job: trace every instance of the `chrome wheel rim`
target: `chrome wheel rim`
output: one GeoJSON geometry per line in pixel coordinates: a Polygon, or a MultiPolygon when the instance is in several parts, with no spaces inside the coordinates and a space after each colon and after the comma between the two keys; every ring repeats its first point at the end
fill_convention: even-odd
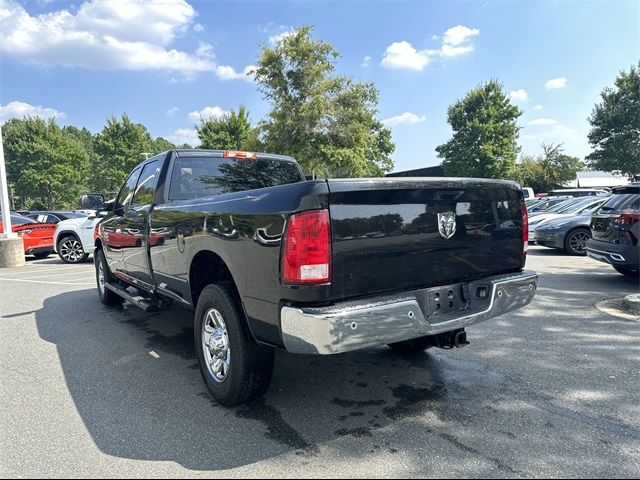
{"type": "Polygon", "coordinates": [[[202,327],[202,349],[208,372],[216,382],[221,383],[225,381],[229,374],[231,355],[230,347],[226,325],[222,315],[217,309],[211,308],[206,312],[202,327]]]}
{"type": "Polygon", "coordinates": [[[572,250],[576,252],[583,253],[586,247],[586,243],[590,238],[588,234],[584,232],[578,232],[573,234],[569,240],[569,244],[572,250]]]}
{"type": "Polygon", "coordinates": [[[104,295],[105,287],[105,277],[104,268],[102,262],[100,262],[98,266],[98,286],[99,292],[101,296],[104,295]]]}
{"type": "Polygon", "coordinates": [[[72,239],[71,240],[67,240],[62,243],[60,249],[60,255],[66,260],[70,262],[76,262],[80,260],[84,254],[84,251],[81,244],[78,240],[72,239]]]}

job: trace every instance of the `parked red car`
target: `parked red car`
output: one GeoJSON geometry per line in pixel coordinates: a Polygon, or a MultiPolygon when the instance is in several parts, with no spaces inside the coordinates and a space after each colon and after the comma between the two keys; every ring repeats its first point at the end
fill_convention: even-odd
{"type": "MultiPolygon", "coordinates": [[[[15,214],[11,214],[12,231],[16,233],[23,239],[25,255],[33,255],[36,259],[45,258],[53,252],[53,238],[56,227],[56,224],[40,223],[26,217],[15,214]]],[[[3,233],[3,225],[0,220],[0,233],[3,233]]]]}

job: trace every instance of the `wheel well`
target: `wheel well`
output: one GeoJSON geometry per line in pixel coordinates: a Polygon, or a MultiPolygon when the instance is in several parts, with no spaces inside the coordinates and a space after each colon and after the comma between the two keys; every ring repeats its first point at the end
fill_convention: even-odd
{"type": "Polygon", "coordinates": [[[210,251],[200,251],[192,260],[189,273],[189,281],[191,293],[192,304],[194,308],[197,306],[198,299],[203,289],[208,285],[223,282],[228,282],[236,295],[238,294],[236,285],[232,275],[226,263],[216,254],[210,251]]]}
{"type": "Polygon", "coordinates": [[[70,236],[74,237],[78,240],[80,240],[79,236],[73,231],[64,231],[57,236],[57,241],[55,246],[57,250],[57,248],[59,243],[65,238],[70,236]]]}

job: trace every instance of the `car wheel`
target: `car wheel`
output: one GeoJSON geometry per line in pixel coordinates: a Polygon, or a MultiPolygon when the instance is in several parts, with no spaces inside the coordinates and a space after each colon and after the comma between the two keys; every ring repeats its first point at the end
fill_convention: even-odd
{"type": "Polygon", "coordinates": [[[582,256],[586,256],[586,245],[587,241],[591,239],[591,231],[587,228],[578,228],[571,231],[566,235],[564,245],[565,243],[565,251],[571,255],[582,256]]]}
{"type": "Polygon", "coordinates": [[[112,279],[111,274],[108,268],[104,254],[102,250],[97,250],[95,260],[96,274],[96,278],[98,293],[101,302],[105,305],[119,305],[123,303],[124,299],[106,287],[106,283],[111,283],[112,279]]]}
{"type": "Polygon", "coordinates": [[[423,351],[433,346],[433,338],[429,336],[425,336],[414,339],[394,343],[387,345],[395,352],[401,354],[409,354],[418,353],[423,351]]]}
{"type": "Polygon", "coordinates": [[[640,270],[635,270],[628,268],[620,266],[615,266],[614,264],[613,268],[618,272],[624,275],[632,278],[636,278],[640,277],[640,270]]]}
{"type": "Polygon", "coordinates": [[[223,284],[216,284],[205,287],[199,298],[196,309],[194,327],[195,345],[204,382],[214,399],[224,406],[231,406],[259,398],[270,386],[274,362],[274,349],[257,344],[252,337],[238,299],[230,286],[223,284]]]}
{"type": "Polygon", "coordinates": [[[68,235],[59,240],[57,247],[57,250],[59,257],[64,263],[71,264],[84,263],[90,254],[85,253],[81,243],[79,239],[72,235],[68,235]]]}
{"type": "Polygon", "coordinates": [[[44,252],[35,253],[32,255],[36,258],[34,259],[43,259],[48,257],[52,252],[51,251],[48,251],[44,252]]]}

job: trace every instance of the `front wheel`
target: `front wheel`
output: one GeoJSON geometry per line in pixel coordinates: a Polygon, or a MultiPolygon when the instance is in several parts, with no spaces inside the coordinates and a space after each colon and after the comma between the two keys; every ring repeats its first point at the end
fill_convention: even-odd
{"type": "Polygon", "coordinates": [[[72,235],[68,235],[58,241],[57,250],[59,257],[64,263],[71,264],[76,264],[85,262],[90,254],[85,253],[82,244],[79,239],[72,235]]]}
{"type": "Polygon", "coordinates": [[[269,387],[273,371],[274,359],[273,349],[259,345],[253,340],[238,300],[229,286],[222,284],[216,284],[205,287],[199,298],[196,309],[194,327],[195,345],[204,382],[214,398],[221,404],[228,407],[259,398],[269,387]]]}
{"type": "Polygon", "coordinates": [[[573,230],[568,233],[565,239],[565,251],[571,255],[580,256],[586,256],[586,245],[587,241],[591,239],[591,234],[590,229],[586,228],[578,228],[573,230]]]}
{"type": "Polygon", "coordinates": [[[615,266],[614,264],[613,268],[618,272],[626,276],[633,278],[639,278],[640,276],[640,270],[635,270],[628,268],[620,266],[615,266]]]}
{"type": "Polygon", "coordinates": [[[95,254],[96,280],[97,283],[98,293],[100,300],[104,305],[119,305],[123,303],[124,299],[106,287],[106,283],[112,282],[111,274],[108,268],[104,254],[102,250],[98,250],[95,254]]]}

